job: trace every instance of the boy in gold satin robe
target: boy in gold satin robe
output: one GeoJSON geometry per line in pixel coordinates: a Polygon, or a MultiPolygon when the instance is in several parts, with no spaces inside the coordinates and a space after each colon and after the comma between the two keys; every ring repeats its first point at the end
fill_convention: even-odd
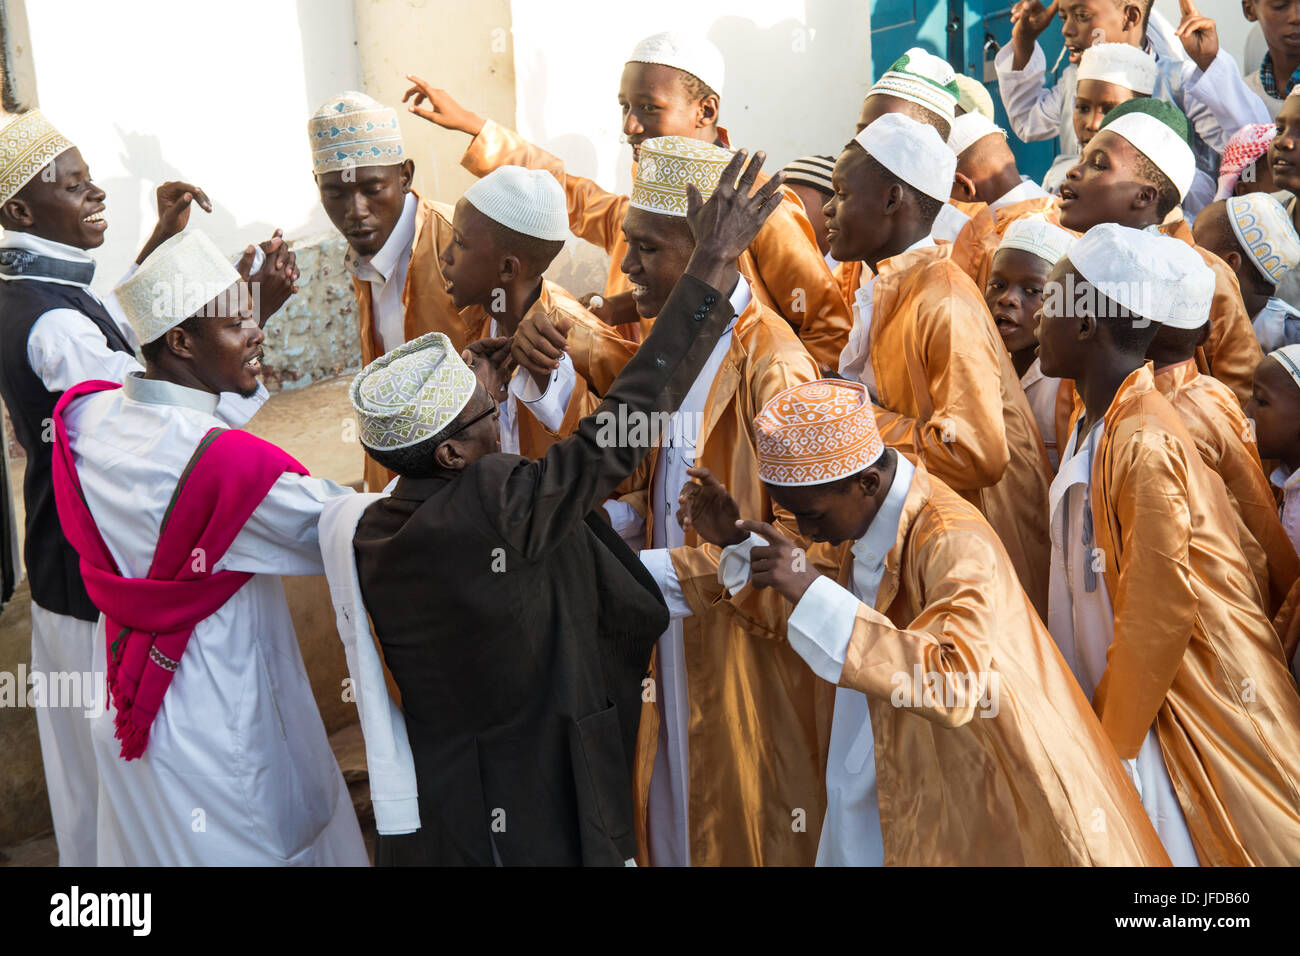
{"type": "Polygon", "coordinates": [[[833,176],[836,191],[826,208],[832,255],[841,261],[840,274],[846,299],[854,304],[854,328],[841,359],[840,375],[866,385],[877,409],[877,422],[885,443],[920,457],[929,471],[978,507],[1003,541],[1022,584],[1041,613],[1046,611],[1047,501],[1050,468],[1033,415],[978,287],[950,258],[951,244],[935,244],[930,232],[937,211],[951,190],[955,157],[933,129],[895,112],[875,120],[839,155],[833,176]]]}
{"type": "Polygon", "coordinates": [[[826,775],[828,801],[817,865],[1166,865],[1168,861],[1117,756],[1018,581],[1005,550],[983,517],[914,458],[883,446],[866,389],[858,383],[824,380],[794,387],[773,398],[754,421],[761,477],[771,496],[795,517],[800,533],[815,542],[805,553],[770,523],[738,520],[743,512],[708,469],[695,469],[682,492],[682,523],[723,549],[717,573],[692,584],[733,608],[757,632],[788,640],[812,671],[837,686],[826,775]]]}
{"type": "Polygon", "coordinates": [[[1146,231],[1105,223],[1090,230],[1054,269],[1037,332],[1043,373],[1072,378],[1085,406],[1063,452],[1052,496],[1080,488],[1053,517],[1053,541],[1062,540],[1062,551],[1054,554],[1050,628],[1133,779],[1173,862],[1186,865],[1293,865],[1300,862],[1300,697],[1278,650],[1278,638],[1263,608],[1252,570],[1241,550],[1234,512],[1221,480],[1205,465],[1178,413],[1157,388],[1146,353],[1165,316],[1180,322],[1208,312],[1216,283],[1188,246],[1146,231]]]}
{"type": "Polygon", "coordinates": [[[1079,164],[1070,170],[1061,188],[1060,225],[1080,233],[1099,223],[1115,223],[1128,227],[1163,232],[1191,245],[1215,274],[1216,283],[1209,337],[1198,355],[1198,367],[1230,387],[1242,405],[1248,400],[1253,370],[1263,356],[1233,272],[1219,257],[1197,245],[1184,218],[1160,225],[1191,187],[1196,172],[1195,159],[1188,144],[1187,119],[1173,104],[1145,97],[1126,101],[1108,113],[1100,129],[1089,142],[1079,164]]]}
{"type": "MultiPolygon", "coordinates": [[[[412,75],[412,87],[403,99],[412,98],[410,111],[444,128],[462,131],[473,137],[461,164],[479,177],[506,163],[551,171],[564,186],[569,200],[570,226],[575,235],[604,249],[612,257],[601,304],[595,309],[602,318],[637,342],[653,319],[638,315],[620,266],[627,247],[620,229],[629,199],[606,191],[591,180],[567,173],[561,160],[526,141],[517,133],[460,107],[447,93],[412,75]]],[[[641,142],[653,137],[680,136],[728,148],[728,132],[718,124],[724,66],[720,52],[704,38],[680,33],[661,33],[640,41],[625,66],[617,96],[623,112],[623,134],[632,146],[635,163],[641,142]]],[[[741,270],[761,303],[782,315],[821,366],[834,367],[851,322],[816,243],[816,237],[799,200],[788,194],[787,201],[769,218],[741,260],[741,270]]]]}

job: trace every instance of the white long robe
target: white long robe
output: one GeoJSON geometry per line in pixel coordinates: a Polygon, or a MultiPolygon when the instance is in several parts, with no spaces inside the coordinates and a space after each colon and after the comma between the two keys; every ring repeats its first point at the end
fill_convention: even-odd
{"type": "MultiPolygon", "coordinates": [[[[1061,453],[1060,468],[1050,490],[1052,555],[1050,572],[1048,629],[1086,696],[1091,699],[1106,669],[1107,652],[1114,638],[1114,615],[1103,572],[1095,560],[1090,491],[1092,455],[1104,431],[1104,422],[1099,422],[1078,449],[1082,421],[1061,453]]],[[[1124,761],[1152,824],[1175,866],[1199,866],[1198,859],[1153,727],[1149,731],[1135,760],[1124,761]]]]}
{"type": "MultiPolygon", "coordinates": [[[[99,771],[98,856],[99,865],[367,865],[366,851],[344,780],[331,751],[306,673],[278,574],[323,574],[316,528],[323,501],[351,491],[323,479],[284,474],[276,482],[215,568],[252,572],[254,576],[219,609],[195,627],[153,726],[144,756],[123,761],[114,732],[114,707],[93,720],[91,734],[99,771]]],[[[70,446],[89,508],[122,575],[144,577],[156,547],[159,527],[178,479],[204,433],[219,425],[216,395],[129,375],[123,389],[91,396],[75,404],[66,417],[70,446]]],[[[106,673],[106,645],[102,615],[94,643],[94,670],[106,673]]]]}

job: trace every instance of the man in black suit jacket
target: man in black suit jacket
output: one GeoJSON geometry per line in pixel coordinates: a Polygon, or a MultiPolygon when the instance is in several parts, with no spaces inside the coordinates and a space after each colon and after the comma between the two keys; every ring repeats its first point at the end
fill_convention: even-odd
{"type": "Polygon", "coordinates": [[[639,561],[598,514],[600,503],[640,464],[649,447],[608,441],[609,423],[674,412],[732,317],[728,299],[739,278],[735,262],[781,197],[778,175],[750,194],[764,155],[760,153],[741,171],[744,153],[738,153],[707,203],[691,190],[688,222],[697,243],[688,267],[647,337],[592,416],[535,462],[500,453],[494,401],[482,382],[456,416],[427,439],[394,452],[366,449],[400,476],[390,495],[365,509],[353,539],[361,591],[402,700],[418,784],[421,829],[410,835],[379,837],[379,864],[621,865],[635,855],[631,782],[642,689],[652,647],[669,620],[661,594],[639,561]]]}

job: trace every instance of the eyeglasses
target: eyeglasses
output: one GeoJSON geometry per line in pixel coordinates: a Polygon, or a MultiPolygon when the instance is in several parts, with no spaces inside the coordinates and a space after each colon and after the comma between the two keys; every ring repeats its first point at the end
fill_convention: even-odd
{"type": "Polygon", "coordinates": [[[491,406],[483,412],[475,416],[449,434],[445,436],[444,441],[449,439],[472,426],[481,420],[491,415],[495,415],[498,411],[498,405],[494,399],[491,406]]]}

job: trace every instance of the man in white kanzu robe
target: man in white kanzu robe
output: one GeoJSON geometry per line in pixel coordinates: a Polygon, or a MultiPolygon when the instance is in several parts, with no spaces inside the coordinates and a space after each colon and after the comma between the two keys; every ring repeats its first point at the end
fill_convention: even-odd
{"type": "MultiPolygon", "coordinates": [[[[367,865],[367,855],[345,782],[334,758],[313,697],[279,576],[324,573],[316,526],[325,500],[352,492],[330,481],[286,473],[279,477],[212,570],[246,571],[254,575],[223,606],[196,625],[150,730],[147,747],[140,759],[124,760],[115,733],[113,704],[93,720],[91,735],[99,772],[97,852],[99,865],[367,865]]],[[[218,394],[133,372],[122,387],[72,402],[65,414],[69,444],[86,502],[123,577],[147,576],[174,489],[205,433],[224,424],[217,414],[218,394]]],[[[210,260],[197,269],[192,261],[204,251],[167,256],[181,236],[159,248],[157,266],[147,259],[136,277],[137,288],[147,288],[214,267],[210,260]]],[[[102,615],[94,639],[94,672],[106,674],[106,638],[102,615]]],[[[145,320],[125,306],[133,325],[156,321],[144,306],[145,320]]],[[[260,368],[259,351],[248,368],[260,368]]],[[[207,241],[208,255],[220,255],[207,241]]]]}

